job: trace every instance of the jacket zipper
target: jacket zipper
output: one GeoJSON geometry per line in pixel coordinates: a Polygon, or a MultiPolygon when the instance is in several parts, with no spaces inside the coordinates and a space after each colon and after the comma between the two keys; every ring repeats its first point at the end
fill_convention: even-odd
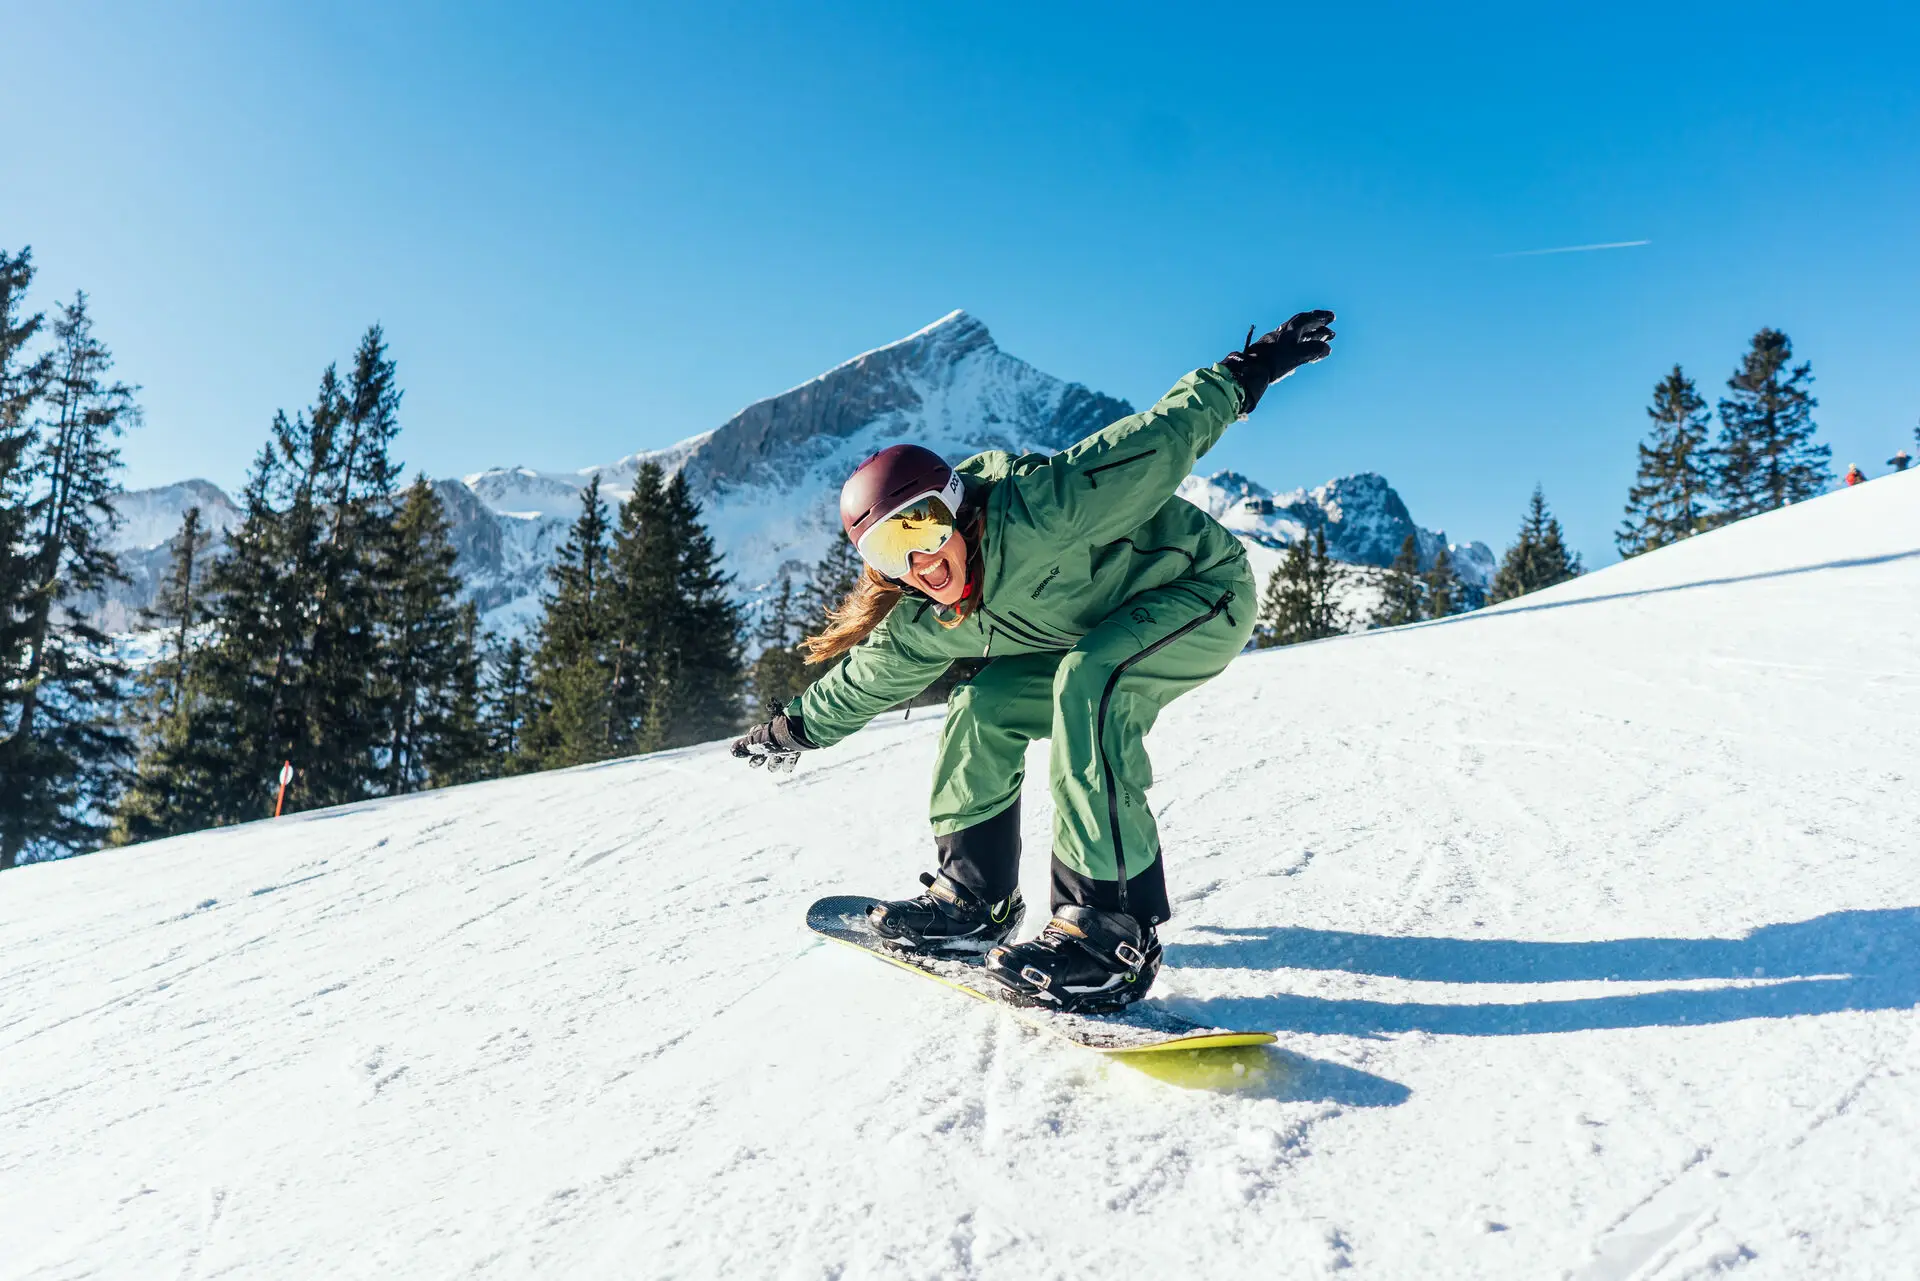
{"type": "Polygon", "coordinates": [[[1087,470],[1085,474],[1089,482],[1090,488],[1097,489],[1096,474],[1103,471],[1127,465],[1156,454],[1158,450],[1148,450],[1141,453],[1087,470]]]}
{"type": "Polygon", "coordinates": [[[1108,797],[1109,819],[1118,878],[1117,897],[1120,913],[1128,914],[1126,893],[1127,877],[1119,821],[1117,793],[1114,771],[1106,749],[1105,726],[1110,700],[1120,678],[1128,668],[1227,611],[1236,594],[1229,590],[1204,614],[1196,617],[1115,666],[1102,692],[1096,716],[1096,749],[1100,756],[1108,797]]]}
{"type": "MultiPolygon", "coordinates": [[[[1207,596],[1196,587],[1186,583],[1176,583],[1172,585],[1192,594],[1203,604],[1209,603],[1207,596]]],[[[1233,593],[1229,592],[1219,605],[1220,610],[1225,613],[1230,625],[1237,625],[1226,605],[1233,599],[1233,593]]]]}

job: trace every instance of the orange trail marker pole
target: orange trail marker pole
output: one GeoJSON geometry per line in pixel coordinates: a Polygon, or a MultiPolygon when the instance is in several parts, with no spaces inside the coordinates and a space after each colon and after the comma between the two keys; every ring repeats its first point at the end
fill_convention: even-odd
{"type": "Polygon", "coordinates": [[[279,777],[279,786],[274,817],[277,818],[281,816],[286,790],[292,780],[294,772],[290,762],[284,762],[279,777]]]}

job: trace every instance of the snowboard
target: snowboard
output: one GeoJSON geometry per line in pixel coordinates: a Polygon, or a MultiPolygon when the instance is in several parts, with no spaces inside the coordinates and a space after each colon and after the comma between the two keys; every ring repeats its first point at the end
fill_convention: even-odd
{"type": "Polygon", "coordinates": [[[877,900],[859,896],[831,896],[815,902],[807,912],[807,926],[819,935],[871,955],[911,973],[920,974],[968,996],[994,1004],[1024,1024],[1081,1047],[1143,1066],[1147,1057],[1179,1052],[1270,1045],[1277,1040],[1272,1033],[1204,1027],[1149,1003],[1136,1004],[1114,1014],[1082,1015],[1008,1003],[998,999],[997,988],[977,960],[938,959],[890,949],[871,927],[866,911],[877,900]]]}

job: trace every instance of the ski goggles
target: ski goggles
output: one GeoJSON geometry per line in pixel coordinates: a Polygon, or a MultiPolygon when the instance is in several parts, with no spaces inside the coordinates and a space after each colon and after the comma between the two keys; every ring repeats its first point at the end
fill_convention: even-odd
{"type": "Polygon", "coordinates": [[[931,554],[940,550],[952,536],[957,526],[957,515],[946,496],[939,492],[930,492],[911,499],[871,526],[856,542],[856,549],[866,563],[888,579],[902,579],[911,570],[911,553],[931,554]]]}

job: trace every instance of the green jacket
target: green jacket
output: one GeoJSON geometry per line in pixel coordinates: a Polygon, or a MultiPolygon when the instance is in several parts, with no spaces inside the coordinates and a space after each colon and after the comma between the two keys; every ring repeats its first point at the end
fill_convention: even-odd
{"type": "Polygon", "coordinates": [[[1181,579],[1203,579],[1246,556],[1238,540],[1207,513],[1174,496],[1178,485],[1238,416],[1244,393],[1227,368],[1218,364],[1183,377],[1152,409],[1115,422],[1059,454],[1015,456],[1000,450],[979,454],[958,465],[973,503],[985,503],[981,597],[972,615],[954,628],[941,625],[941,608],[909,595],[863,643],[842,656],[828,673],[791,702],[786,710],[800,714],[808,739],[823,747],[842,740],[882,712],[925,690],[957,659],[1068,650],[1130,597],[1181,579]]]}

